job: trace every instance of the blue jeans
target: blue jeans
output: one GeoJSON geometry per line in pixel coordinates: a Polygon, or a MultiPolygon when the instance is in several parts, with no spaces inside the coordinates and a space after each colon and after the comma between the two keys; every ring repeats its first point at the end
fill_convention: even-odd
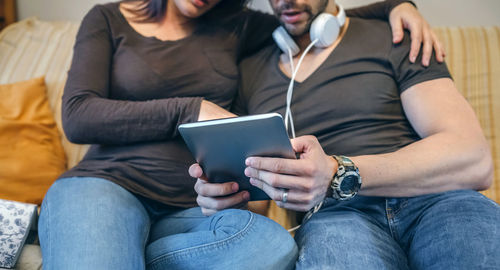
{"type": "Polygon", "coordinates": [[[112,269],[223,269],[293,269],[297,256],[298,250],[294,241],[289,233],[274,221],[248,211],[231,209],[223,211],[209,217],[203,216],[199,207],[183,210],[154,210],[146,201],[135,196],[120,186],[107,180],[96,178],[67,178],[56,181],[47,193],[43,202],[39,224],[39,234],[42,253],[44,270],[58,269],[112,269]]]}
{"type": "Polygon", "coordinates": [[[475,191],[461,190],[409,198],[380,198],[359,196],[350,201],[340,202],[329,199],[319,212],[313,215],[311,219],[304,223],[295,236],[299,248],[299,257],[296,265],[296,269],[361,269],[365,270],[384,269],[500,269],[500,209],[499,205],[475,191]]]}

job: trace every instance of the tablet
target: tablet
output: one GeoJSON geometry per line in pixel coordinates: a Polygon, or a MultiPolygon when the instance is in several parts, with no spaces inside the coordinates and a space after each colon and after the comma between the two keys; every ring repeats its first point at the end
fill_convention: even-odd
{"type": "Polygon", "coordinates": [[[218,183],[231,181],[235,181],[239,184],[240,190],[248,190],[250,194],[250,200],[264,200],[269,199],[266,193],[250,184],[249,179],[244,173],[246,167],[245,158],[252,156],[296,158],[286,131],[281,115],[276,113],[264,114],[213,120],[179,125],[179,131],[191,152],[204,171],[210,182],[218,183]]]}

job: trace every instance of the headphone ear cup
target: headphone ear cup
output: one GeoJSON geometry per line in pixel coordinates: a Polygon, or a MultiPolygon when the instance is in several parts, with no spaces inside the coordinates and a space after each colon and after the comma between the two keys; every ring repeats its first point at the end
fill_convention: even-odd
{"type": "Polygon", "coordinates": [[[283,26],[279,26],[279,27],[275,29],[272,35],[274,40],[280,49],[284,52],[288,54],[288,50],[289,48],[293,56],[297,55],[300,51],[299,47],[297,45],[292,38],[284,28],[283,26]]]}
{"type": "Polygon", "coordinates": [[[322,48],[332,45],[337,38],[340,30],[340,25],[336,17],[328,13],[323,13],[319,15],[313,22],[310,29],[310,37],[311,41],[318,40],[314,46],[322,48]]]}

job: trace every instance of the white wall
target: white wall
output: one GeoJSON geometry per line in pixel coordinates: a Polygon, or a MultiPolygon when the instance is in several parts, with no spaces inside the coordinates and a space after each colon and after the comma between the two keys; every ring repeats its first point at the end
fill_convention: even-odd
{"type": "MultiPolygon", "coordinates": [[[[500,0],[413,0],[416,4],[423,15],[433,26],[467,26],[490,25],[495,25],[500,26],[500,0]]],[[[369,4],[378,0],[336,0],[346,8],[369,4]]],[[[267,0],[254,0],[253,7],[262,10],[269,11],[270,8],[267,0]]]]}
{"type": "MultiPolygon", "coordinates": [[[[500,26],[500,0],[414,0],[426,19],[434,26],[462,26],[495,25],[500,26]]],[[[19,19],[23,19],[32,16],[37,16],[41,19],[46,20],[80,20],[89,9],[97,3],[105,3],[113,0],[17,0],[18,4],[19,19]]],[[[377,0],[337,0],[347,8],[374,2],[377,0]]],[[[269,11],[268,0],[253,0],[252,6],[258,9],[269,11]]]]}

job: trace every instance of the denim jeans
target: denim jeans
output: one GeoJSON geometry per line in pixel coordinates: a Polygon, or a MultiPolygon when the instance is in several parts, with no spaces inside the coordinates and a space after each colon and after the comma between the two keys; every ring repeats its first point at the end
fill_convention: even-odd
{"type": "Polygon", "coordinates": [[[103,179],[79,177],[57,180],[47,193],[43,202],[39,224],[39,233],[42,252],[44,270],[58,269],[104,269],[109,270],[146,269],[288,269],[293,268],[297,257],[298,250],[294,241],[289,233],[274,221],[248,211],[231,209],[220,212],[209,217],[203,216],[199,207],[183,210],[155,210],[142,200],[115,183],[103,179]]]}
{"type": "Polygon", "coordinates": [[[443,193],[409,198],[380,198],[359,196],[350,201],[337,202],[329,198],[323,207],[301,226],[295,237],[299,248],[299,257],[296,265],[296,269],[361,269],[365,270],[378,269],[500,269],[500,206],[476,191],[460,190],[443,193]]]}

